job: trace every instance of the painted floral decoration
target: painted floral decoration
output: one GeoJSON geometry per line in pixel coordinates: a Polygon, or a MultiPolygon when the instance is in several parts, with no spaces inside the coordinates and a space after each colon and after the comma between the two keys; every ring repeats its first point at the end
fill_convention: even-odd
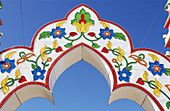
{"type": "Polygon", "coordinates": [[[89,25],[90,26],[94,24],[94,20],[90,19],[90,14],[87,12],[82,8],[80,11],[80,13],[77,12],[75,16],[75,19],[71,21],[71,24],[76,26],[77,27],[77,31],[81,33],[81,32],[85,33],[88,32],[89,25]]]}
{"type": "Polygon", "coordinates": [[[141,85],[144,85],[144,82],[141,77],[139,78],[137,78],[139,79],[135,82],[141,85]]]}
{"type": "Polygon", "coordinates": [[[159,76],[163,75],[161,74],[166,72],[165,68],[164,70],[164,65],[159,63],[160,62],[156,61],[153,63],[154,62],[149,62],[149,66],[150,65],[148,69],[148,70],[152,72],[153,76],[154,75],[158,74],[159,76]]]}
{"type": "Polygon", "coordinates": [[[109,38],[107,39],[113,39],[111,38],[115,36],[115,33],[114,35],[113,30],[109,30],[109,28],[107,27],[104,29],[100,29],[100,33],[99,34],[102,38],[103,36],[103,39],[109,38]]]}
{"type": "Polygon", "coordinates": [[[33,75],[34,81],[35,81],[39,79],[43,80],[44,79],[44,75],[46,71],[47,70],[40,70],[42,69],[38,66],[35,70],[32,71],[32,73],[34,76],[33,75]]]}
{"type": "Polygon", "coordinates": [[[132,73],[127,71],[127,69],[125,67],[122,71],[118,71],[119,77],[119,78],[120,81],[125,80],[123,81],[129,82],[130,77],[132,73]]]}
{"type": "MultiPolygon", "coordinates": [[[[111,28],[110,30],[110,27],[108,23],[102,21],[98,22],[103,25],[104,29],[99,28],[98,30],[100,30],[100,34],[96,34],[94,31],[90,32],[89,31],[89,27],[99,23],[95,23],[89,12],[87,12],[83,7],[80,11],[75,14],[75,18],[72,20],[71,21],[71,25],[76,26],[77,30],[77,32],[73,31],[68,33],[67,30],[65,33],[65,28],[61,28],[64,23],[65,23],[69,24],[65,21],[61,21],[56,24],[56,29],[52,29],[52,31],[45,31],[40,34],[39,39],[39,40],[51,37],[52,35],[54,39],[57,38],[61,39],[62,38],[68,41],[70,41],[65,45],[63,45],[67,48],[71,48],[74,44],[73,43],[81,38],[85,38],[84,39],[91,42],[93,48],[98,48],[101,46],[96,43],[96,42],[101,39],[103,38],[104,39],[109,38],[107,39],[112,39],[112,36],[113,38],[121,40],[126,41],[126,38],[124,34],[120,32],[115,32],[115,34],[111,28]],[[78,32],[80,33],[77,33],[78,32]],[[88,34],[85,34],[86,33],[88,34]],[[68,36],[65,36],[66,35],[68,36]],[[75,38],[72,38],[73,37],[75,38]],[[94,38],[91,38],[92,37],[94,38]]],[[[46,56],[44,53],[43,56],[46,56]]]]}
{"type": "Polygon", "coordinates": [[[52,35],[54,39],[58,37],[59,38],[61,39],[66,33],[65,32],[65,28],[60,28],[59,26],[57,27],[55,28],[57,29],[52,29],[51,34],[50,32],[51,37],[52,35]]]}
{"type": "Polygon", "coordinates": [[[0,61],[0,69],[2,73],[6,72],[10,73],[12,69],[14,69],[16,67],[14,63],[15,63],[15,60],[9,60],[7,57],[4,61],[0,61]]]}

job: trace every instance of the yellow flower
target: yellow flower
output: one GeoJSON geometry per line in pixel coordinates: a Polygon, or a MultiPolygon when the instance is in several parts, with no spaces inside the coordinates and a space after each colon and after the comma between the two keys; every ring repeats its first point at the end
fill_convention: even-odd
{"type": "Polygon", "coordinates": [[[75,25],[77,27],[77,31],[81,33],[81,32],[85,33],[89,31],[88,30],[89,26],[94,25],[91,23],[87,23],[81,22],[81,24],[76,22],[71,25],[75,25]]]}
{"type": "Polygon", "coordinates": [[[47,59],[47,54],[43,53],[42,55],[41,53],[41,58],[43,61],[47,59]]]}
{"type": "Polygon", "coordinates": [[[119,55],[117,56],[117,60],[120,62],[122,62],[124,54],[124,52],[119,46],[118,49],[119,55]]]}
{"type": "Polygon", "coordinates": [[[41,58],[43,61],[47,59],[47,54],[43,53],[46,51],[47,46],[45,45],[44,47],[40,49],[41,58]]]}
{"type": "Polygon", "coordinates": [[[143,77],[147,82],[148,80],[148,74],[145,70],[144,72],[143,77]]]}
{"type": "Polygon", "coordinates": [[[53,49],[57,47],[58,45],[57,40],[54,40],[53,43],[53,49]]]}
{"type": "Polygon", "coordinates": [[[160,94],[160,89],[156,88],[154,90],[155,97],[156,95],[158,97],[160,94]]]}
{"type": "Polygon", "coordinates": [[[111,51],[112,49],[111,46],[112,48],[112,43],[109,41],[108,40],[107,46],[111,51]]]}
{"type": "Polygon", "coordinates": [[[4,86],[2,89],[2,90],[4,94],[8,93],[9,89],[9,87],[8,86],[4,86]]]}
{"type": "Polygon", "coordinates": [[[122,62],[123,58],[123,55],[118,55],[117,58],[118,61],[121,62],[122,62]]]}
{"type": "Polygon", "coordinates": [[[15,79],[17,79],[21,74],[18,68],[15,73],[15,79]]]}
{"type": "Polygon", "coordinates": [[[161,83],[156,80],[156,77],[155,79],[155,84],[157,88],[154,89],[154,93],[156,97],[157,95],[157,98],[160,94],[160,91],[162,87],[161,83]]]}
{"type": "Polygon", "coordinates": [[[155,80],[155,84],[159,90],[160,88],[161,90],[162,86],[161,83],[157,81],[156,77],[155,80]]]}
{"type": "Polygon", "coordinates": [[[2,91],[5,95],[9,90],[9,88],[6,84],[8,81],[8,75],[6,78],[1,81],[2,91]]]}

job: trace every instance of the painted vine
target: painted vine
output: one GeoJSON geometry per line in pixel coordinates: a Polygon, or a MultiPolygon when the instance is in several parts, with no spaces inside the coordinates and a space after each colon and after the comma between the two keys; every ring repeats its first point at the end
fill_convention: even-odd
{"type": "MultiPolygon", "coordinates": [[[[117,65],[113,65],[118,69],[118,72],[117,72],[119,76],[118,78],[120,82],[121,81],[130,82],[130,77],[132,74],[133,73],[129,71],[131,71],[133,67],[132,65],[138,63],[143,66],[147,67],[148,65],[146,61],[144,60],[146,55],[141,53],[142,54],[136,55],[131,55],[127,58],[131,58],[135,61],[129,62],[129,60],[123,55],[125,54],[124,50],[119,47],[117,48],[112,48],[112,44],[109,40],[106,46],[108,47],[103,47],[103,50],[102,48],[101,52],[106,53],[112,52],[112,54],[118,58],[116,58],[111,59],[113,60],[111,61],[117,65]],[[122,63],[123,59],[125,62],[125,67],[121,68],[123,66],[122,63]]],[[[169,100],[166,104],[166,105],[169,110],[170,106],[170,98],[162,89],[161,91],[162,86],[161,83],[156,80],[156,77],[154,82],[153,80],[148,81],[148,74],[145,70],[143,75],[144,81],[140,76],[136,82],[137,83],[141,85],[144,85],[144,83],[148,84],[148,85],[151,89],[155,89],[153,91],[154,95],[158,97],[160,94],[161,93],[169,100]]],[[[162,76],[162,74],[165,74],[166,76],[170,76],[170,68],[165,68],[164,65],[159,62],[159,58],[155,55],[150,53],[148,55],[152,58],[153,62],[151,61],[149,61],[149,65],[148,69],[153,75],[153,76],[157,75],[162,76]]],[[[170,86],[170,84],[167,86],[166,84],[165,86],[170,92],[170,88],[168,86],[170,86]]]]}
{"type": "MultiPolygon", "coordinates": [[[[21,76],[21,74],[18,68],[15,72],[15,78],[9,78],[7,75],[6,78],[1,81],[1,85],[0,90],[3,90],[1,91],[5,94],[9,92],[9,87],[13,86],[15,82],[22,83],[26,81],[27,81],[25,77],[26,76],[21,76]]],[[[0,61],[0,67],[1,73],[3,73],[8,72],[6,73],[11,73],[11,72],[16,66],[15,67],[15,62],[14,58],[12,61],[11,58],[14,53],[16,53],[16,51],[12,51],[8,53],[7,53],[4,58],[4,61],[0,61]]]]}
{"type": "Polygon", "coordinates": [[[90,14],[87,12],[82,8],[80,11],[75,14],[75,19],[71,20],[71,24],[77,28],[77,32],[70,32],[68,37],[64,36],[66,35],[65,28],[61,28],[64,23],[66,23],[66,21],[62,21],[60,22],[56,25],[56,29],[52,29],[52,31],[45,31],[40,34],[39,39],[39,40],[45,38],[53,36],[54,40],[56,38],[62,39],[60,38],[63,38],[68,41],[70,42],[65,45],[66,48],[69,48],[73,46],[73,42],[77,41],[78,40],[83,37],[86,40],[91,42],[93,48],[98,48],[101,46],[95,42],[103,38],[104,40],[107,39],[112,39],[112,36],[113,38],[121,40],[126,41],[125,35],[121,33],[114,33],[114,32],[107,23],[103,22],[100,22],[100,24],[102,24],[104,28],[103,30],[101,27],[99,35],[94,32],[88,32],[89,27],[95,25],[94,20],[90,19],[90,14]]]}
{"type": "Polygon", "coordinates": [[[33,56],[37,56],[33,53],[27,53],[27,54],[24,52],[20,52],[19,54],[20,58],[17,60],[17,64],[18,64],[22,63],[26,61],[31,63],[31,66],[33,70],[31,72],[33,76],[33,80],[35,81],[41,79],[39,80],[43,80],[45,76],[44,75],[46,71],[46,67],[50,66],[49,65],[49,61],[50,62],[52,61],[52,57],[48,57],[47,55],[49,55],[53,52],[51,51],[55,51],[57,53],[63,51],[63,50],[60,45],[59,47],[56,39],[55,41],[54,39],[53,44],[53,48],[47,47],[47,45],[46,45],[42,48],[40,49],[40,53],[36,58],[35,60],[31,59],[29,59],[33,56]],[[41,62],[42,60],[41,64],[38,64],[38,60],[39,62],[41,57],[41,62]]]}

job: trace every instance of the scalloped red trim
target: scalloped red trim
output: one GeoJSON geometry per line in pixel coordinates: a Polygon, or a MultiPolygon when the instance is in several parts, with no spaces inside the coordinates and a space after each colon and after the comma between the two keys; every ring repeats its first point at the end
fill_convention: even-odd
{"type": "MultiPolygon", "coordinates": [[[[88,45],[84,43],[80,43],[80,44],[74,46],[62,53],[52,64],[47,72],[46,78],[45,80],[45,84],[40,82],[31,82],[25,83],[19,86],[13,90],[9,93],[7,95],[2,101],[0,104],[0,109],[6,101],[7,101],[10,96],[18,90],[29,85],[40,85],[50,90],[49,87],[49,80],[50,74],[55,64],[65,55],[69,52],[78,47],[82,45],[90,49],[96,53],[107,63],[111,70],[113,75],[114,80],[114,84],[112,92],[118,88],[128,86],[135,87],[143,91],[151,97],[153,101],[154,101],[161,111],[164,111],[163,107],[161,105],[157,99],[148,91],[142,87],[138,85],[130,83],[117,84],[117,77],[114,69],[110,62],[99,52],[95,49],[88,45]]],[[[35,40],[39,32],[45,27],[53,23],[60,21],[67,20],[67,18],[71,12],[78,8],[82,6],[86,7],[93,11],[96,15],[98,17],[99,21],[102,21],[107,22],[116,26],[123,30],[127,36],[130,42],[131,49],[131,53],[138,51],[150,51],[156,53],[164,58],[168,61],[170,62],[170,58],[169,60],[167,57],[160,53],[151,49],[141,48],[137,49],[133,49],[133,46],[132,41],[128,33],[120,26],[115,23],[111,22],[106,20],[100,19],[99,15],[93,9],[88,6],[84,4],[82,4],[74,8],[70,11],[68,13],[65,17],[64,19],[56,20],[48,23],[43,26],[37,31],[32,40],[31,47],[21,46],[12,47],[4,50],[0,52],[0,54],[1,54],[7,51],[14,49],[23,48],[23,49],[27,49],[33,52],[33,48],[34,46],[35,40]]]]}

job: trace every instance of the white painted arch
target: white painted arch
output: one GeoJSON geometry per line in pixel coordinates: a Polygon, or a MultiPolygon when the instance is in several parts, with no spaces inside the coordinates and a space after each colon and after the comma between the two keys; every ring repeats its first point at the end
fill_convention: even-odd
{"type": "Polygon", "coordinates": [[[115,101],[119,99],[129,99],[134,101],[140,105],[147,111],[157,111],[158,107],[153,107],[157,105],[150,99],[150,98],[146,93],[139,89],[134,87],[128,86],[122,87],[117,89],[113,92],[112,93],[113,86],[113,84],[112,86],[114,80],[112,74],[111,68],[107,65],[106,61],[95,52],[83,45],[80,45],[80,46],[70,51],[65,55],[56,63],[55,64],[51,72],[49,80],[50,87],[50,91],[46,88],[40,85],[31,85],[25,86],[14,93],[7,101],[3,106],[1,110],[4,111],[12,111],[14,110],[26,101],[32,98],[39,97],[41,97],[47,99],[53,103],[54,105],[54,102],[52,94],[53,88],[55,83],[61,74],[68,68],[72,65],[76,63],[81,60],[83,60],[95,67],[98,71],[99,70],[106,80],[110,88],[110,92],[111,92],[109,101],[108,105],[115,101]],[[71,62],[70,60],[71,58],[71,62]],[[112,84],[111,82],[112,80],[112,84]]]}
{"type": "Polygon", "coordinates": [[[81,60],[86,61],[100,71],[107,81],[110,88],[110,95],[109,104],[115,100],[124,98],[132,100],[139,104],[147,111],[154,111],[162,110],[160,111],[168,110],[165,105],[168,103],[169,91],[167,85],[170,78],[166,74],[170,69],[169,65],[170,61],[167,57],[156,51],[148,49],[134,49],[129,35],[122,27],[112,22],[100,19],[99,15],[91,8],[83,4],[74,8],[67,14],[65,19],[53,21],[42,26],[36,33],[33,38],[31,48],[22,46],[9,48],[1,52],[0,52],[2,60],[0,62],[0,79],[1,83],[0,100],[0,107],[2,111],[15,110],[20,105],[27,100],[34,97],[43,97],[53,102],[52,92],[54,84],[60,75],[69,67],[73,64],[81,60]],[[76,13],[82,14],[83,13],[88,15],[81,15],[79,22],[71,23],[75,18],[76,13]],[[42,72],[43,77],[40,78],[40,74],[36,79],[35,75],[41,71],[37,68],[40,67],[42,72]],[[84,18],[89,19],[89,18],[95,22],[90,21],[88,25],[88,19],[86,22],[82,22],[84,18]],[[55,37],[60,33],[65,35],[55,37]],[[155,70],[161,73],[154,73],[155,70]],[[15,64],[15,68],[11,66],[15,64]],[[11,68],[6,68],[6,65],[11,68]],[[124,77],[123,80],[119,77],[124,77]],[[42,34],[48,34],[45,36],[42,34]],[[152,83],[153,86],[149,85],[152,83]],[[4,63],[9,63],[9,65],[4,63]],[[119,67],[115,65],[119,65],[119,67]]]}

